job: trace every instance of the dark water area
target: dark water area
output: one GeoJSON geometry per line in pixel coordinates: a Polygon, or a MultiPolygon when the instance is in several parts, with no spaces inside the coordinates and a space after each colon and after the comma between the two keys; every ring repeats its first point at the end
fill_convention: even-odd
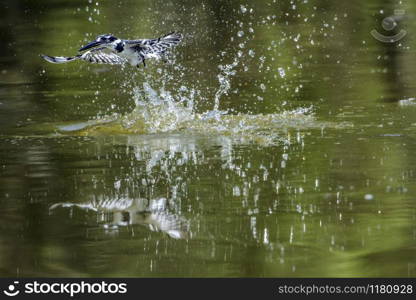
{"type": "Polygon", "coordinates": [[[416,277],[416,117],[415,3],[410,1],[132,1],[21,1],[9,0],[0,2],[0,234],[0,273],[2,277],[27,276],[73,277],[416,277]],[[168,55],[168,62],[148,60],[146,68],[95,65],[80,61],[59,65],[48,64],[38,54],[69,56],[100,34],[109,33],[125,39],[154,38],[172,31],[182,32],[185,40],[168,55]]]}

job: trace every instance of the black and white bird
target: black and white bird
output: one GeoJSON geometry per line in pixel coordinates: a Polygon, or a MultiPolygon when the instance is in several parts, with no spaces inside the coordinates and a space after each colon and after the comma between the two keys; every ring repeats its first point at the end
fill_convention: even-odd
{"type": "Polygon", "coordinates": [[[95,41],[91,42],[78,50],[83,53],[70,57],[56,57],[45,55],[41,55],[46,61],[58,64],[78,60],[83,60],[91,63],[106,64],[113,64],[122,65],[127,63],[139,67],[141,63],[146,67],[145,60],[151,58],[161,58],[168,49],[179,44],[182,39],[182,35],[178,33],[173,32],[159,38],[151,39],[126,40],[120,39],[110,34],[99,35],[95,41]]]}

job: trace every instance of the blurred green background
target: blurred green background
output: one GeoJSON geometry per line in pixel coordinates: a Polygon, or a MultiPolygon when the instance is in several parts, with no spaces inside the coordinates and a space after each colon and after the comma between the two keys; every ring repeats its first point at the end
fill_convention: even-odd
{"type": "Polygon", "coordinates": [[[416,4],[411,1],[332,1],[328,0],[290,1],[199,1],[3,0],[0,4],[0,276],[199,277],[409,277],[416,276],[416,160],[413,156],[416,149],[415,21],[416,4]],[[182,32],[184,42],[171,52],[168,63],[149,61],[146,68],[93,65],[82,62],[59,65],[49,64],[38,55],[70,56],[100,33],[110,33],[124,39],[153,38],[172,31],[182,32]],[[394,36],[404,30],[406,36],[390,44],[373,38],[372,29],[385,36],[394,36]]]}

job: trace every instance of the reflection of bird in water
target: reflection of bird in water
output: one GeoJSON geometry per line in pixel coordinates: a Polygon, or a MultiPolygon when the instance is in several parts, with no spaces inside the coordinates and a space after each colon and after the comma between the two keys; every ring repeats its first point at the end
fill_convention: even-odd
{"type": "Polygon", "coordinates": [[[110,34],[106,34],[98,36],[95,41],[91,42],[78,51],[85,51],[85,52],[72,57],[56,57],[45,55],[40,56],[49,62],[58,64],[65,63],[76,60],[83,60],[91,63],[106,64],[115,64],[122,65],[128,62],[132,65],[138,67],[142,62],[145,67],[145,60],[149,58],[161,58],[168,49],[179,44],[183,35],[173,32],[162,37],[153,39],[124,40],[116,37],[110,34]]]}
{"type": "Polygon", "coordinates": [[[187,233],[189,225],[186,219],[168,210],[166,198],[160,198],[148,200],[146,199],[138,199],[122,198],[120,199],[100,199],[85,203],[58,203],[51,206],[49,210],[53,210],[59,207],[78,207],[87,210],[93,210],[101,214],[105,220],[105,228],[117,229],[120,226],[137,225],[146,225],[152,231],[159,231],[164,232],[173,238],[178,239],[187,238],[187,233]]]}

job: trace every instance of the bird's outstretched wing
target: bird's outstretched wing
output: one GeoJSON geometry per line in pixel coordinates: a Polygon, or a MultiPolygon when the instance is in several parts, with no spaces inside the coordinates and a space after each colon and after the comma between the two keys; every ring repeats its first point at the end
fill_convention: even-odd
{"type": "Polygon", "coordinates": [[[83,60],[91,63],[104,64],[115,64],[119,65],[123,64],[127,62],[127,60],[121,57],[114,53],[106,52],[106,48],[102,47],[103,48],[97,48],[72,57],[56,57],[45,55],[41,55],[45,60],[51,63],[61,64],[62,63],[67,63],[71,61],[78,60],[83,60]]]}
{"type": "Polygon", "coordinates": [[[121,57],[114,53],[105,51],[107,49],[103,47],[104,48],[97,48],[90,51],[88,51],[80,55],[79,59],[93,63],[102,64],[115,64],[119,65],[124,64],[128,61],[126,59],[121,57]]]}
{"type": "Polygon", "coordinates": [[[173,32],[162,37],[154,39],[129,40],[125,42],[127,46],[145,54],[152,55],[150,54],[158,55],[162,54],[168,49],[180,43],[182,39],[182,34],[173,32]]]}

